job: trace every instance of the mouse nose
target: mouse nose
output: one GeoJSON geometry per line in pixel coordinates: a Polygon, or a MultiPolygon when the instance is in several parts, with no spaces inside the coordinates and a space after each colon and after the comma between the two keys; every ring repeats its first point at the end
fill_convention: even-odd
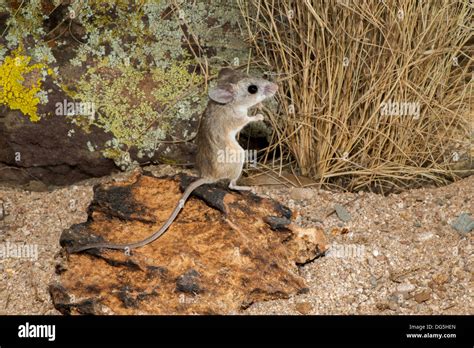
{"type": "Polygon", "coordinates": [[[269,95],[273,95],[277,92],[278,88],[278,85],[274,83],[270,83],[265,86],[265,94],[269,95]]]}

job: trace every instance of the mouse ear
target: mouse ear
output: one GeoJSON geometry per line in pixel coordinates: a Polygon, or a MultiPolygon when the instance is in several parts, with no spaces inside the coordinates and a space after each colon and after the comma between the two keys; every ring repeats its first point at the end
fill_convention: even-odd
{"type": "Polygon", "coordinates": [[[223,78],[231,75],[235,73],[235,72],[232,68],[228,68],[226,67],[221,69],[218,74],[218,79],[222,79],[223,78]]]}
{"type": "Polygon", "coordinates": [[[217,102],[222,104],[226,104],[230,102],[234,99],[234,89],[232,84],[226,83],[228,84],[220,84],[216,86],[209,89],[209,93],[208,94],[210,99],[217,102]]]}

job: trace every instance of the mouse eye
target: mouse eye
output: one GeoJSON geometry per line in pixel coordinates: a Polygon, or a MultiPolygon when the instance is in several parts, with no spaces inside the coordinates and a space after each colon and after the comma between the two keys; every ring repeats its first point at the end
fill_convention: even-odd
{"type": "Polygon", "coordinates": [[[254,94],[257,93],[258,89],[259,88],[255,85],[251,85],[248,87],[248,91],[250,94],[254,94]]]}

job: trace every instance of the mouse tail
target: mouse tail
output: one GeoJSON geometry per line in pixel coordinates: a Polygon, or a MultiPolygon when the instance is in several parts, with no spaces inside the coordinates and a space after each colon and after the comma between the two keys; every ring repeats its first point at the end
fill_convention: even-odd
{"type": "Polygon", "coordinates": [[[205,178],[200,178],[192,183],[187,187],[173,211],[164,224],[160,228],[160,229],[148,237],[138,242],[123,244],[99,243],[67,248],[68,253],[77,253],[85,250],[92,249],[98,249],[102,248],[111,249],[127,250],[142,247],[154,241],[163,235],[172,223],[173,223],[177,216],[184,206],[185,203],[193,191],[199,187],[205,184],[209,184],[214,182],[213,180],[205,178]]]}

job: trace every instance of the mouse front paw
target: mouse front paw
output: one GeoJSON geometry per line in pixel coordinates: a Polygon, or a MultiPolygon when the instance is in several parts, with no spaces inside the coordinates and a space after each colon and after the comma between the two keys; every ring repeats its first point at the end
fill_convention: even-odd
{"type": "Polygon", "coordinates": [[[263,115],[259,113],[259,115],[258,113],[255,117],[254,115],[254,121],[262,121],[264,120],[264,116],[263,115]]]}

